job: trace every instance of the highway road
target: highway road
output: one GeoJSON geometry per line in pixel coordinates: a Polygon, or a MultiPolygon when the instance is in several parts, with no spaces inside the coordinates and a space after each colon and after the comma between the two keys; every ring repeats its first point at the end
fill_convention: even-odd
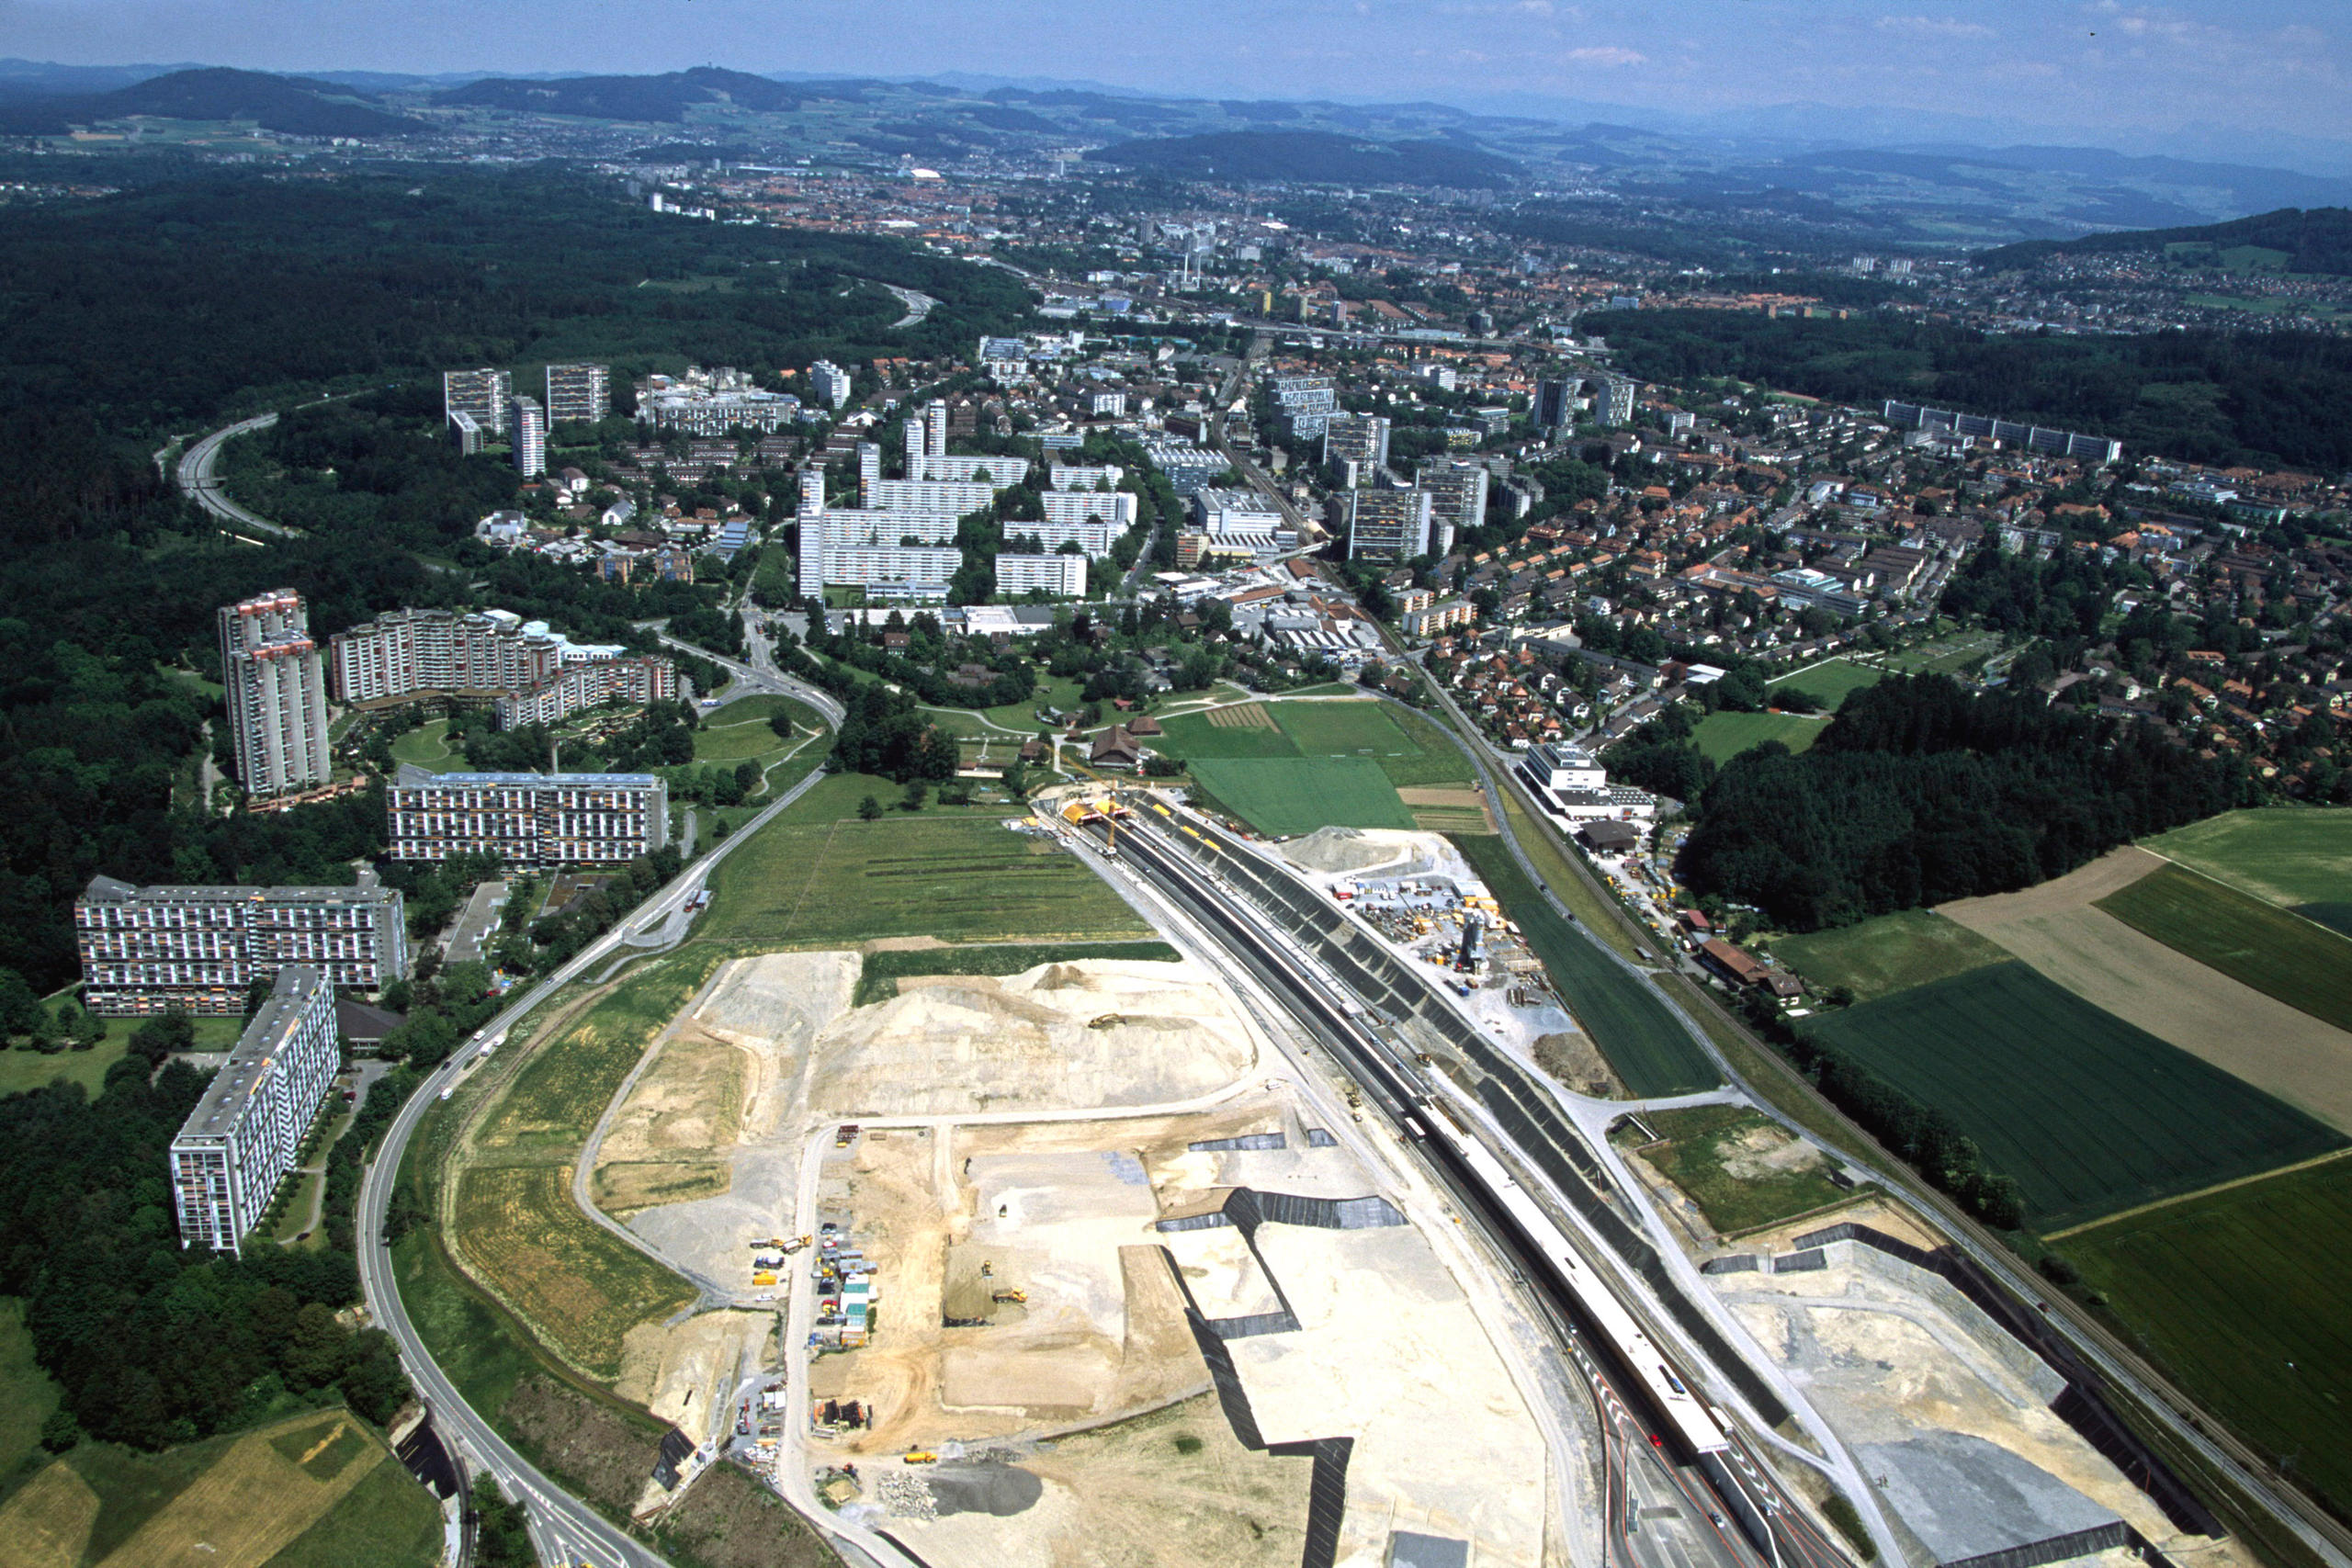
{"type": "MultiPolygon", "coordinates": [[[[391,1336],[421,1399],[428,1405],[446,1441],[463,1455],[469,1474],[488,1472],[524,1509],[543,1562],[586,1562],[600,1568],[664,1568],[664,1560],[606,1521],[589,1506],[565,1493],[498,1436],[483,1413],[473,1411],[433,1359],[400,1298],[382,1230],[406,1142],[444,1089],[453,1086],[481,1048],[469,1043],[426,1078],[397,1114],[363,1180],[358,1207],[356,1243],[363,1294],[375,1323],[391,1336]]],[[[629,933],[669,916],[703,887],[711,870],[825,776],[811,773],[550,976],[539,981],[482,1027],[484,1039],[504,1034],[566,987],[602,963],[638,953],[628,943],[629,933]]],[[[779,674],[763,675],[722,660],[763,689],[789,694],[837,719],[841,709],[830,697],[779,674]]]]}
{"type": "Polygon", "coordinates": [[[175,472],[178,489],[232,531],[248,530],[280,538],[299,537],[299,531],[260,518],[228,497],[214,472],[221,446],[231,438],[273,426],[280,417],[275,411],[226,426],[202,436],[185,450],[175,472]]]}

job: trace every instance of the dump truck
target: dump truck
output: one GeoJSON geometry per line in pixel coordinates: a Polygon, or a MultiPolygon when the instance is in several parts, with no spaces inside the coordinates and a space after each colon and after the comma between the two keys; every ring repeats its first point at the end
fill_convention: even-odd
{"type": "Polygon", "coordinates": [[[935,1452],[917,1450],[909,1451],[902,1456],[902,1462],[910,1465],[936,1463],[938,1457],[935,1452]]]}

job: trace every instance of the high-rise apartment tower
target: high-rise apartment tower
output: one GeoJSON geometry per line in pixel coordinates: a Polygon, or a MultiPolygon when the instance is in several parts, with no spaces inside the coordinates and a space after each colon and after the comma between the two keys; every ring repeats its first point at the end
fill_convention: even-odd
{"type": "Polygon", "coordinates": [[[320,650],[309,634],[304,603],[295,591],[286,587],[219,610],[226,705],[239,777],[249,795],[271,796],[325,784],[331,779],[325,678],[320,650]]]}

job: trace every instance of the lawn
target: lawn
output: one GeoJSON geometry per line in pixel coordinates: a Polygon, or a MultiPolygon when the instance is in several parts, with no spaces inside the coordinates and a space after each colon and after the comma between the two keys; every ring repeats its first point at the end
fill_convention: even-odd
{"type": "Polygon", "coordinates": [[[803,705],[781,696],[764,695],[745,698],[707,713],[695,737],[695,762],[703,763],[720,761],[733,762],[780,754],[821,725],[820,717],[803,705]],[[798,731],[792,741],[780,739],[769,724],[773,715],[780,710],[789,713],[798,731]]]}
{"type": "Polygon", "coordinates": [[[1003,807],[985,815],[889,812],[874,822],[854,816],[855,784],[818,803],[841,780],[830,779],[799,804],[824,810],[821,818],[797,807],[722,863],[712,876],[714,898],[700,932],[719,942],[805,946],[858,942],[876,937],[930,935],[951,941],[1061,937],[1089,939],[1151,934],[1128,906],[1094,873],[1050,840],[1010,831],[1002,826],[1003,807]]]}
{"type": "Polygon", "coordinates": [[[2018,961],[1981,967],[1813,1021],[1814,1037],[1923,1104],[1945,1111],[1982,1148],[1990,1166],[2019,1182],[2034,1230],[2052,1231],[2112,1212],[2281,1167],[2344,1145],[2343,1137],[2301,1111],[2085,1001],[2018,961]]]}
{"type": "Polygon", "coordinates": [[[2352,1029],[2352,940],[2179,865],[2167,865],[2098,901],[2098,907],[2180,953],[2340,1029],[2352,1029]]]}
{"type": "Polygon", "coordinates": [[[2234,810],[2144,840],[2141,847],[2188,866],[2259,898],[2283,906],[2352,903],[2352,811],[2288,807],[2234,810]]]}
{"type": "Polygon", "coordinates": [[[1773,955],[1798,972],[1818,993],[1841,984],[1851,987],[1859,1000],[1872,1000],[1917,986],[2008,960],[2012,955],[1993,942],[1930,910],[1913,909],[1819,932],[1773,937],[1769,946],[1773,955]]]}
{"type": "Polygon", "coordinates": [[[0,1495],[4,1495],[23,1464],[38,1458],[40,1426],[57,1406],[60,1392],[35,1359],[32,1339],[22,1325],[23,1304],[17,1298],[0,1298],[0,1495]]]}
{"type": "Polygon", "coordinates": [[[1775,713],[1747,713],[1719,711],[1700,721],[1691,739],[1701,752],[1720,765],[1744,751],[1768,741],[1778,741],[1793,753],[1807,750],[1818,737],[1827,721],[1819,717],[1775,713]]]}
{"type": "Polygon", "coordinates": [[[1364,757],[1198,760],[1190,768],[1206,793],[1261,832],[1272,836],[1296,835],[1332,826],[1412,830],[1416,823],[1376,761],[1364,757]]]}
{"type": "Polygon", "coordinates": [[[1474,773],[1464,756],[1427,721],[1378,702],[1359,699],[1351,701],[1283,702],[1268,705],[1281,728],[1305,757],[1370,757],[1393,784],[1399,787],[1467,785],[1474,773]]]}
{"type": "MultiPolygon", "coordinates": [[[[80,1085],[92,1099],[100,1092],[107,1069],[125,1053],[130,1036],[143,1020],[132,1018],[102,1019],[106,1031],[100,1042],[88,1051],[65,1050],[52,1055],[21,1049],[0,1051],[0,1096],[42,1087],[60,1077],[80,1085]]],[[[243,1018],[203,1016],[190,1019],[195,1036],[194,1049],[200,1052],[221,1052],[232,1048],[243,1032],[243,1018]]],[[[53,1010],[57,995],[46,999],[53,1010]]]]}
{"type": "Polygon", "coordinates": [[[1647,1098],[1714,1088],[1721,1082],[1708,1057],[1661,999],[1562,919],[1542,897],[1498,837],[1461,835],[1451,838],[1518,926],[1532,951],[1544,964],[1573,1015],[1635,1097],[1647,1098]]]}
{"type": "Polygon", "coordinates": [[[1758,1153],[1792,1147],[1792,1139],[1777,1123],[1752,1110],[1740,1106],[1710,1105],[1645,1114],[1645,1119],[1664,1141],[1638,1150],[1646,1161],[1692,1199],[1719,1235],[1728,1235],[1772,1225],[1838,1203],[1854,1194],[1828,1179],[1826,1164],[1817,1161],[1802,1168],[1778,1168],[1757,1158],[1758,1153]]]}
{"type": "Polygon", "coordinates": [[[2267,1457],[2291,1459],[2292,1472],[2341,1515],[2352,1510],[2352,1414],[2344,1393],[2352,1387],[2352,1323],[2343,1305],[2352,1295],[2352,1162],[2338,1160],[2113,1222],[2067,1239],[2062,1247],[2135,1337],[2178,1382],[2267,1457]]]}
{"type": "Polygon", "coordinates": [[[1834,712],[1850,691],[1876,684],[1884,678],[1884,671],[1844,658],[1834,658],[1801,671],[1779,677],[1768,683],[1768,689],[1799,690],[1815,698],[1825,710],[1834,712]]]}
{"type": "Polygon", "coordinates": [[[371,1468],[331,1510],[267,1562],[267,1568],[421,1568],[439,1562],[444,1540],[442,1514],[436,1497],[397,1462],[382,1462],[371,1468]]]}
{"type": "Polygon", "coordinates": [[[447,761],[455,755],[445,742],[448,721],[437,717],[396,737],[390,746],[391,754],[397,761],[430,768],[447,761]]]}
{"type": "Polygon", "coordinates": [[[1162,721],[1164,736],[1151,742],[1153,749],[1184,760],[1296,758],[1302,754],[1295,741],[1274,720],[1272,705],[1247,704],[1196,713],[1173,715],[1162,721]]]}

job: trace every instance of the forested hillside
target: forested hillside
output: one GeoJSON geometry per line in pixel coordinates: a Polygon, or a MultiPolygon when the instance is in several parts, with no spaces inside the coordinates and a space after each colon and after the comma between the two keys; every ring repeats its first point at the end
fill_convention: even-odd
{"type": "Polygon", "coordinates": [[[2126,231],[2093,234],[2068,241],[2034,241],[2000,248],[1977,257],[1978,266],[1993,270],[2030,267],[2053,256],[2072,254],[2170,254],[2187,264],[2211,265],[2225,254],[2246,248],[2278,253],[2275,270],[2303,274],[2352,276],[2352,209],[2329,206],[2306,210],[2290,208],[2216,224],[2170,229],[2126,231]]]}
{"type": "Polygon", "coordinates": [[[2001,336],[1876,315],[1813,320],[1716,311],[1664,310],[1619,312],[1587,318],[1609,341],[1628,373],[1648,381],[1730,377],[1776,389],[1867,406],[1893,398],[2076,429],[2120,439],[2135,452],[2223,465],[2291,466],[2329,472],[2352,465],[2352,339],[2286,333],[2252,335],[2188,333],[2120,337],[2001,336]]]}
{"type": "Polygon", "coordinates": [[[1017,327],[1029,303],[1017,279],[894,243],[676,220],[628,203],[611,185],[548,168],[503,173],[406,166],[392,174],[311,180],[245,172],[152,180],[117,197],[45,207],[39,221],[0,225],[0,962],[45,991],[74,977],[69,902],[96,871],[143,880],[339,880],[381,830],[325,809],[223,820],[193,808],[197,736],[218,703],[195,679],[214,665],[216,606],[279,584],[303,592],[322,636],[389,606],[446,604],[476,595],[618,642],[628,621],[688,609],[667,589],[599,584],[530,558],[491,558],[457,544],[490,499],[512,493],[510,472],[394,437],[399,419],[437,407],[440,368],[580,355],[650,367],[692,360],[755,369],[966,349],[978,333],[1017,327]],[[288,418],[274,451],[339,469],[335,501],[303,516],[316,536],[259,548],[231,544],[166,487],[150,454],[170,437],[339,385],[399,384],[288,418]],[[864,278],[917,286],[942,302],[918,329],[891,329],[904,307],[864,278]],[[462,575],[429,570],[412,549],[465,558],[462,575]]]}

